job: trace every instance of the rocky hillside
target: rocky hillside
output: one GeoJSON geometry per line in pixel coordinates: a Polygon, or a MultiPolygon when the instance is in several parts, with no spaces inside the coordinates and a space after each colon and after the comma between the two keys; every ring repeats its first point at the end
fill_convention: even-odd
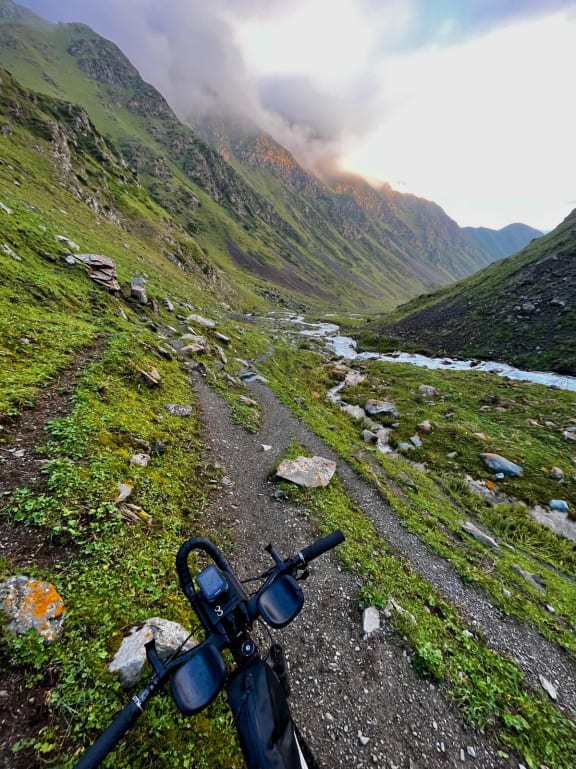
{"type": "Polygon", "coordinates": [[[487,268],[468,279],[432,295],[415,300],[402,307],[388,322],[372,328],[371,344],[379,345],[378,337],[395,337],[399,344],[411,343],[423,346],[434,353],[502,360],[529,368],[551,369],[563,373],[576,374],[576,214],[575,210],[554,231],[535,240],[521,252],[487,268]]]}
{"type": "Polygon", "coordinates": [[[527,245],[534,239],[539,237],[544,233],[527,225],[519,223],[514,223],[498,230],[482,227],[464,227],[463,230],[487,253],[495,260],[501,259],[516,253],[527,245]]]}
{"type": "Polygon", "coordinates": [[[400,302],[469,274],[492,261],[490,257],[472,242],[437,205],[387,189],[374,190],[359,180],[339,180],[327,186],[305,172],[286,151],[267,136],[237,128],[231,136],[228,131],[205,133],[218,150],[179,121],[161,95],[141,79],[138,72],[116,46],[81,24],[50,24],[20,8],[10,0],[0,0],[0,62],[28,87],[82,105],[100,132],[112,139],[155,202],[171,212],[196,239],[210,260],[265,298],[303,306],[314,304],[342,308],[390,309],[400,302]]]}
{"type": "Polygon", "coordinates": [[[323,182],[304,170],[287,150],[244,118],[235,116],[228,119],[218,117],[204,118],[193,123],[196,130],[220,151],[223,156],[245,174],[257,189],[265,189],[267,196],[283,202],[283,208],[303,226],[311,226],[315,232],[329,232],[328,225],[356,249],[369,254],[372,260],[400,280],[407,269],[417,281],[443,282],[449,276],[455,279],[469,275],[494,260],[475,242],[436,204],[418,197],[397,192],[387,185],[375,188],[359,177],[343,174],[323,182]]]}

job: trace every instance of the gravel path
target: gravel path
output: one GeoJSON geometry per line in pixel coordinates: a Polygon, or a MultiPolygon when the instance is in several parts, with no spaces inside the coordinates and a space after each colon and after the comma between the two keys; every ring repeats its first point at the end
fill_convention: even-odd
{"type": "MultiPolygon", "coordinates": [[[[279,635],[286,648],[291,667],[292,706],[295,717],[323,769],[377,767],[388,769],[431,769],[469,765],[483,768],[518,767],[518,760],[498,757],[496,747],[487,736],[467,729],[448,695],[414,674],[397,632],[385,627],[364,641],[358,607],[358,584],[352,575],[342,572],[333,553],[317,561],[305,586],[306,602],[302,614],[279,635]]],[[[205,428],[204,441],[214,463],[220,465],[228,480],[207,511],[209,524],[232,530],[235,548],[231,560],[243,577],[253,575],[270,563],[262,547],[271,541],[283,556],[290,555],[319,536],[298,506],[273,500],[274,485],[267,478],[294,438],[310,450],[334,458],[332,452],[288,411],[265,385],[253,384],[250,392],[260,401],[265,420],[258,436],[250,435],[230,421],[228,407],[198,376],[194,386],[205,428]],[[273,446],[265,453],[261,444],[273,446]]],[[[382,501],[374,498],[370,488],[339,460],[338,471],[349,492],[369,509],[383,506],[382,501]]],[[[413,546],[412,537],[404,532],[406,546],[413,546]]],[[[436,560],[424,550],[431,564],[436,560]]]]}

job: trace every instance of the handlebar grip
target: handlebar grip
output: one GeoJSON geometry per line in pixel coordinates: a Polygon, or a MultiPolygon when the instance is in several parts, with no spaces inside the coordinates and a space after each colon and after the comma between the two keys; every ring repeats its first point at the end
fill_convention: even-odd
{"type": "Polygon", "coordinates": [[[137,705],[135,701],[131,700],[119,714],[115,718],[109,726],[87,750],[75,765],[73,769],[96,769],[104,759],[114,748],[123,736],[134,724],[142,712],[141,708],[137,705]]]}
{"type": "Polygon", "coordinates": [[[322,538],[303,549],[300,554],[303,560],[308,563],[339,544],[344,542],[345,538],[342,532],[339,529],[322,538]]]}

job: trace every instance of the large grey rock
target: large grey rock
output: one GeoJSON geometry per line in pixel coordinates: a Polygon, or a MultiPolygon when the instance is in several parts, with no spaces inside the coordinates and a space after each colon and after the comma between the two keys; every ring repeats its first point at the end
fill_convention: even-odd
{"type": "Polygon", "coordinates": [[[336,469],[336,463],[328,459],[316,456],[311,458],[300,456],[293,460],[283,460],[277,468],[276,475],[281,478],[288,480],[298,485],[308,488],[324,487],[328,484],[333,476],[336,469]]]}
{"type": "Polygon", "coordinates": [[[64,604],[55,587],[50,583],[31,579],[22,575],[17,575],[0,584],[0,608],[9,620],[8,628],[18,635],[23,635],[30,630],[34,630],[47,641],[53,641],[60,637],[63,631],[64,611],[64,604]]]}
{"type": "Polygon", "coordinates": [[[345,403],[341,403],[341,410],[357,421],[363,420],[366,418],[366,414],[363,408],[359,406],[354,405],[345,403]]]}
{"type": "Polygon", "coordinates": [[[139,277],[132,278],[130,287],[131,297],[136,299],[140,304],[144,305],[148,304],[148,300],[147,293],[145,287],[145,282],[143,278],[139,277]]]}
{"type": "Polygon", "coordinates": [[[419,393],[424,397],[432,397],[437,395],[437,391],[435,387],[429,385],[421,384],[419,387],[419,393]]]}
{"type": "Polygon", "coordinates": [[[395,405],[389,402],[373,399],[369,399],[365,405],[365,412],[371,416],[381,415],[386,416],[392,419],[398,419],[398,414],[395,405]]]}
{"type": "Polygon", "coordinates": [[[488,547],[496,552],[499,552],[499,547],[495,540],[477,527],[469,521],[463,522],[462,520],[460,523],[462,529],[480,543],[488,547]]]}
{"type": "Polygon", "coordinates": [[[129,635],[124,638],[117,652],[108,668],[109,672],[118,674],[122,686],[128,688],[136,684],[142,675],[146,662],[146,655],[145,644],[154,639],[156,643],[156,651],[161,659],[165,659],[183,644],[182,650],[187,651],[195,646],[197,642],[193,637],[188,638],[189,632],[177,623],[158,617],[147,619],[144,624],[131,628],[129,635]]]}
{"type": "Polygon", "coordinates": [[[523,473],[523,468],[507,459],[497,454],[491,453],[482,453],[480,455],[487,467],[497,473],[502,473],[506,476],[521,476],[523,473]]]}

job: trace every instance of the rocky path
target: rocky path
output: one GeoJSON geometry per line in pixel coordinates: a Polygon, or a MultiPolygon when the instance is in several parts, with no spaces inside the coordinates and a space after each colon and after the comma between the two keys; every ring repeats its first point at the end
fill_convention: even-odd
{"type": "MultiPolygon", "coordinates": [[[[397,633],[385,628],[364,640],[358,608],[358,585],[354,577],[341,571],[333,553],[318,561],[305,585],[306,601],[303,613],[279,635],[286,646],[291,666],[292,704],[296,718],[323,768],[349,767],[424,768],[473,766],[485,768],[518,767],[518,760],[499,758],[496,748],[486,736],[466,729],[458,712],[445,693],[414,674],[397,633]]],[[[267,478],[294,438],[315,453],[332,457],[332,453],[282,405],[265,385],[252,384],[252,395],[260,401],[265,421],[258,436],[250,435],[230,421],[227,405],[198,377],[194,385],[205,427],[204,441],[213,462],[220,465],[228,480],[207,512],[210,525],[231,531],[234,542],[233,562],[243,577],[252,576],[269,563],[262,546],[272,541],[282,555],[290,555],[319,536],[298,506],[273,500],[274,485],[267,478]],[[265,453],[261,444],[273,446],[265,453]]],[[[373,498],[369,487],[339,460],[338,471],[351,494],[368,510],[383,506],[382,501],[373,498]]],[[[403,530],[400,526],[391,539],[395,541],[403,530]]]]}

